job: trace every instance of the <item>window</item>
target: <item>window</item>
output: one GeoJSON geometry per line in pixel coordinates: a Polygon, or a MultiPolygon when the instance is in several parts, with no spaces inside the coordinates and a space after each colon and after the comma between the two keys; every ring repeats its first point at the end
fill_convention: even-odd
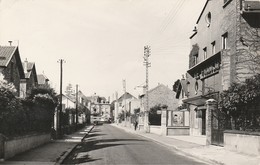
{"type": "Polygon", "coordinates": [[[198,82],[196,80],[195,85],[195,95],[199,94],[198,93],[199,85],[198,87],[198,82]]]}
{"type": "Polygon", "coordinates": [[[195,54],[194,57],[194,64],[196,65],[198,62],[198,54],[195,54]]]}
{"type": "Polygon", "coordinates": [[[205,20],[206,18],[207,27],[209,27],[211,23],[211,13],[209,12],[206,16],[206,17],[205,20]]]}
{"type": "Polygon", "coordinates": [[[187,82],[187,93],[189,96],[190,90],[190,82],[187,82]]]}
{"type": "Polygon", "coordinates": [[[214,55],[216,53],[215,48],[215,41],[211,43],[212,49],[212,55],[214,55]]]}
{"type": "Polygon", "coordinates": [[[204,55],[204,59],[208,58],[207,57],[207,48],[206,46],[203,50],[204,55]]]}
{"type": "Polygon", "coordinates": [[[226,33],[222,35],[222,49],[227,49],[227,41],[228,33],[226,33]]]}

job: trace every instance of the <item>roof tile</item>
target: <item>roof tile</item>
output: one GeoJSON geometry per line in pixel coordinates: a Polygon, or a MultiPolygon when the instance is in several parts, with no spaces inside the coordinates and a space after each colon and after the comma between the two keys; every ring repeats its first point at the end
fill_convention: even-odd
{"type": "Polygon", "coordinates": [[[7,66],[8,63],[12,57],[12,56],[14,53],[17,47],[13,46],[0,46],[0,67],[7,66]]]}

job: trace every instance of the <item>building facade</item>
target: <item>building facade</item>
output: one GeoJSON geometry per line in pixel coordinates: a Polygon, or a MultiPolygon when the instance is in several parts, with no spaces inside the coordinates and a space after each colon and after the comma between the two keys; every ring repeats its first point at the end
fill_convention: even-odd
{"type": "Polygon", "coordinates": [[[5,80],[10,83],[14,83],[13,84],[15,87],[17,92],[16,93],[17,96],[20,96],[20,87],[21,79],[24,79],[25,77],[25,76],[19,52],[18,47],[14,46],[0,46],[0,72],[3,76],[4,80],[5,80]]]}
{"type": "Polygon", "coordinates": [[[27,59],[22,63],[23,65],[24,73],[25,75],[25,79],[22,79],[21,82],[20,97],[24,98],[30,94],[33,88],[39,87],[38,86],[38,82],[36,68],[35,63],[31,62],[28,62],[27,59]]]}
{"type": "MultiPolygon", "coordinates": [[[[156,106],[166,106],[167,108],[167,125],[169,126],[174,125],[173,123],[173,119],[174,115],[179,113],[177,109],[179,100],[177,99],[176,98],[176,93],[172,90],[166,86],[162,84],[157,84],[159,85],[154,88],[153,88],[148,91],[149,103],[149,109],[150,109],[156,106]]],[[[145,94],[144,94],[140,96],[140,105],[141,103],[140,111],[144,113],[145,112],[146,96],[145,94]]],[[[140,125],[144,124],[145,120],[144,116],[143,116],[139,118],[139,121],[140,125]]]]}
{"type": "Polygon", "coordinates": [[[183,101],[189,105],[190,115],[190,135],[205,135],[207,127],[206,122],[206,112],[205,101],[209,99],[214,99],[218,101],[219,93],[227,89],[233,83],[238,83],[242,82],[247,78],[257,73],[260,73],[260,48],[259,38],[260,34],[260,1],[246,0],[215,0],[211,1],[207,0],[205,5],[197,21],[194,29],[194,33],[190,38],[192,47],[189,57],[189,68],[187,72],[187,92],[188,98],[183,101]]]}

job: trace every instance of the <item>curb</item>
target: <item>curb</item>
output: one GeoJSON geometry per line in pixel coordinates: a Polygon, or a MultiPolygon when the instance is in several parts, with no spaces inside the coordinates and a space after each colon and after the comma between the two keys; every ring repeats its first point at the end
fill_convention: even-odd
{"type": "Polygon", "coordinates": [[[167,143],[160,141],[157,140],[153,138],[151,138],[141,134],[136,134],[138,135],[151,140],[168,148],[174,148],[174,149],[179,151],[182,154],[188,156],[192,158],[206,163],[218,165],[224,165],[224,163],[216,161],[217,160],[212,160],[198,155],[190,153],[191,152],[184,151],[178,147],[177,147],[174,145],[170,145],[167,143]]]}
{"type": "Polygon", "coordinates": [[[211,164],[220,165],[224,165],[224,163],[214,160],[206,158],[205,157],[190,153],[186,151],[184,151],[178,147],[177,147],[174,145],[169,144],[155,139],[144,135],[143,134],[139,134],[127,129],[121,128],[121,126],[119,126],[113,125],[116,127],[125,131],[126,132],[134,134],[151,140],[168,148],[173,148],[179,151],[184,155],[191,157],[191,158],[196,159],[203,162],[211,164]]]}
{"type": "MultiPolygon", "coordinates": [[[[63,162],[69,155],[78,145],[77,143],[76,145],[69,150],[68,151],[64,151],[66,152],[59,158],[58,159],[55,164],[55,165],[59,165],[63,163],[63,162]]],[[[94,127],[94,125],[92,125],[90,129],[86,134],[86,136],[85,134],[83,138],[82,138],[80,143],[82,143],[84,138],[86,138],[87,135],[91,132],[94,127]]]]}

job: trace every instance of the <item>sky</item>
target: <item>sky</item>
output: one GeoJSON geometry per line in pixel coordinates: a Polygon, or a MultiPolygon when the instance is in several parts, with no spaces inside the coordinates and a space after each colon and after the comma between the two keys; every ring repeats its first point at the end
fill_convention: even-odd
{"type": "Polygon", "coordinates": [[[172,89],[174,82],[185,74],[188,68],[188,58],[191,47],[189,39],[196,22],[202,10],[206,0],[0,0],[0,45],[4,46],[9,45],[8,41],[13,41],[12,45],[18,45],[22,62],[26,59],[30,62],[35,62],[37,74],[44,74],[50,79],[52,87],[59,93],[60,83],[60,66],[59,59],[64,59],[63,70],[63,91],[70,82],[75,87],[77,83],[80,89],[86,96],[90,96],[95,93],[100,96],[112,99],[115,98],[115,91],[121,96],[124,92],[123,85],[123,80],[126,80],[126,91],[137,97],[143,91],[142,87],[145,83],[145,67],[143,64],[144,46],[149,45],[151,48],[151,55],[149,58],[151,65],[149,69],[149,89],[156,87],[159,83],[167,86],[172,89]]]}

